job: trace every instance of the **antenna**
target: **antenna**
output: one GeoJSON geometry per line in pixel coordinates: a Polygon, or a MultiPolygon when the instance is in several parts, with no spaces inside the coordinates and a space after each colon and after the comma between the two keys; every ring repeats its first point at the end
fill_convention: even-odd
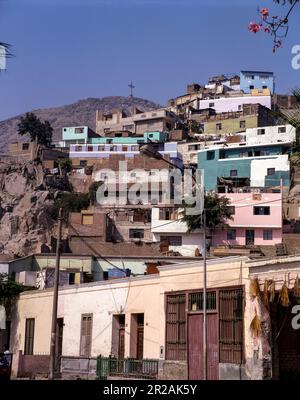
{"type": "Polygon", "coordinates": [[[132,99],[133,95],[133,90],[135,87],[132,81],[131,81],[129,85],[128,86],[130,89],[130,96],[132,99]]]}

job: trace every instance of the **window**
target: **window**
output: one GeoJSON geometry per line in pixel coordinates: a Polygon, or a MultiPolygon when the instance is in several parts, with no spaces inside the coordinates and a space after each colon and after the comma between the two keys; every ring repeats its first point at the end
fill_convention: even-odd
{"type": "Polygon", "coordinates": [[[246,121],[245,120],[241,120],[240,123],[240,127],[241,129],[245,129],[246,127],[246,121]]]}
{"type": "Polygon", "coordinates": [[[134,130],[134,125],[132,124],[128,125],[124,125],[123,128],[124,131],[129,131],[134,130]]]}
{"type": "Polygon", "coordinates": [[[257,135],[264,135],[265,133],[265,129],[258,129],[257,131],[257,135]]]}
{"type": "Polygon", "coordinates": [[[105,150],[105,146],[103,145],[99,145],[98,147],[98,151],[104,151],[105,150]]]}
{"type": "MultiPolygon", "coordinates": [[[[188,310],[191,311],[202,311],[203,309],[203,292],[197,292],[193,293],[190,293],[189,295],[188,310]]],[[[206,306],[208,311],[212,311],[217,309],[216,294],[215,290],[212,292],[207,292],[206,297],[206,306]]]]}
{"type": "Polygon", "coordinates": [[[243,364],[243,322],[244,302],[243,289],[239,287],[238,289],[220,290],[219,295],[219,362],[225,363],[243,364]]]}
{"type": "Polygon", "coordinates": [[[127,152],[128,150],[128,146],[124,145],[122,147],[122,151],[123,151],[127,152]]]}
{"type": "Polygon", "coordinates": [[[28,150],[29,148],[29,143],[23,143],[22,146],[22,150],[28,150]]]}
{"type": "Polygon", "coordinates": [[[168,245],[171,246],[182,246],[182,236],[161,236],[160,239],[161,242],[165,242],[164,241],[168,242],[168,245]]]}
{"type": "Polygon", "coordinates": [[[230,170],[230,177],[237,177],[238,174],[237,170],[230,170]]]}
{"type": "Polygon", "coordinates": [[[129,237],[132,238],[137,238],[139,239],[144,238],[144,230],[142,229],[129,229],[129,237]]]}
{"type": "Polygon", "coordinates": [[[199,150],[200,149],[200,145],[198,144],[194,145],[189,145],[188,147],[188,151],[192,151],[199,150]]]}
{"type": "Polygon", "coordinates": [[[75,146],[75,151],[78,152],[82,151],[82,146],[75,146]]]}
{"type": "Polygon", "coordinates": [[[273,238],[273,231],[271,230],[263,230],[263,240],[272,240],[273,238]]]}
{"type": "Polygon", "coordinates": [[[268,206],[255,206],[254,205],[253,210],[254,215],[270,215],[270,207],[268,206]]]}
{"type": "Polygon", "coordinates": [[[94,151],[93,150],[93,146],[88,146],[87,150],[90,152],[94,151]]]}
{"type": "Polygon", "coordinates": [[[228,211],[232,214],[230,215],[235,215],[235,206],[228,206],[228,211]]]}
{"type": "Polygon", "coordinates": [[[184,294],[166,295],[166,359],[171,360],[185,360],[187,355],[186,326],[186,295],[184,294]]]}
{"type": "Polygon", "coordinates": [[[26,318],[25,335],[25,339],[24,354],[27,355],[33,355],[34,341],[35,320],[34,318],[33,318],[28,318],[27,320],[26,318]]]}
{"type": "Polygon", "coordinates": [[[215,156],[215,151],[208,151],[207,154],[207,160],[214,160],[215,156]]]}
{"type": "Polygon", "coordinates": [[[178,209],[176,208],[160,208],[159,211],[159,220],[177,220],[178,218],[178,209]]]}
{"type": "Polygon", "coordinates": [[[82,217],[82,225],[92,225],[94,222],[94,215],[92,214],[83,214],[82,217]]]}
{"type": "Polygon", "coordinates": [[[236,230],[234,229],[228,229],[227,232],[227,240],[236,240],[236,230]]]}
{"type": "Polygon", "coordinates": [[[286,133],[286,127],[279,127],[278,129],[278,133],[286,133]]]}
{"type": "Polygon", "coordinates": [[[267,170],[267,174],[268,176],[273,175],[275,175],[275,168],[268,168],[267,170]]]}
{"type": "Polygon", "coordinates": [[[268,87],[265,85],[262,86],[263,89],[267,89],[268,87]]]}
{"type": "Polygon", "coordinates": [[[79,128],[75,128],[74,132],[75,130],[75,134],[80,134],[84,133],[84,128],[82,127],[77,127],[79,128]]]}
{"type": "Polygon", "coordinates": [[[81,167],[85,167],[87,165],[87,161],[85,160],[80,160],[80,165],[81,167]]]}
{"type": "Polygon", "coordinates": [[[217,132],[218,130],[222,130],[222,123],[218,123],[217,122],[216,127],[217,132]]]}
{"type": "Polygon", "coordinates": [[[251,90],[255,89],[254,88],[254,85],[250,85],[249,88],[251,90]]]}
{"type": "Polygon", "coordinates": [[[238,110],[241,111],[242,109],[242,105],[238,105],[238,110]]]}
{"type": "Polygon", "coordinates": [[[105,128],[104,131],[104,133],[109,133],[110,132],[110,128],[105,128]]]}
{"type": "Polygon", "coordinates": [[[80,349],[80,356],[90,357],[91,353],[92,331],[92,314],[83,314],[81,317],[81,328],[80,349]]]}
{"type": "Polygon", "coordinates": [[[214,102],[210,102],[209,105],[209,107],[214,107],[215,105],[215,103],[214,102]]]}
{"type": "Polygon", "coordinates": [[[254,156],[256,157],[261,156],[261,152],[259,151],[254,151],[254,156]]]}

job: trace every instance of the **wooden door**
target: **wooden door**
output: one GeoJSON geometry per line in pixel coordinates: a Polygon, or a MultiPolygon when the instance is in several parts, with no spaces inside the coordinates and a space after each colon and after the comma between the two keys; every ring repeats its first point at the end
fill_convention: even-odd
{"type": "MultiPolygon", "coordinates": [[[[190,314],[188,317],[188,364],[189,380],[203,380],[203,314],[190,314]]],[[[217,380],[219,375],[218,370],[219,363],[218,350],[218,314],[207,314],[207,378],[210,380],[217,380]]]]}
{"type": "Polygon", "coordinates": [[[124,359],[125,349],[125,330],[124,328],[120,328],[119,331],[119,335],[118,352],[118,358],[120,359],[124,359]]]}
{"type": "Polygon", "coordinates": [[[137,331],[137,358],[138,360],[142,360],[143,358],[143,351],[144,333],[144,327],[142,326],[138,326],[137,331]]]}

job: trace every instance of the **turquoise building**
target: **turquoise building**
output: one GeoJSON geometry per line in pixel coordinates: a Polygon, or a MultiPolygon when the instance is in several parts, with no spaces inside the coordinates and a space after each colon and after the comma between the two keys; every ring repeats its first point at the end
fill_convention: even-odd
{"type": "Polygon", "coordinates": [[[216,190],[218,183],[218,178],[227,179],[234,182],[241,180],[248,181],[249,185],[259,187],[278,186],[282,183],[283,186],[289,186],[290,181],[289,152],[289,144],[277,143],[265,145],[245,145],[245,143],[233,146],[222,146],[205,149],[198,152],[198,169],[204,170],[204,178],[205,190],[216,190]]]}
{"type": "Polygon", "coordinates": [[[167,142],[168,136],[166,132],[155,131],[151,132],[146,132],[141,136],[129,136],[131,137],[123,136],[123,132],[116,132],[114,136],[105,137],[99,135],[87,126],[80,126],[76,127],[66,127],[62,128],[62,142],[59,144],[63,147],[69,147],[74,144],[76,145],[85,144],[123,144],[125,145],[149,143],[149,142],[162,143],[167,142]]]}

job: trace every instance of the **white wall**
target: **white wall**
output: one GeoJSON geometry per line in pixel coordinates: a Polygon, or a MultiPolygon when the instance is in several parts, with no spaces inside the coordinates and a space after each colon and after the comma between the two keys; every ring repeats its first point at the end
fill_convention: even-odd
{"type": "Polygon", "coordinates": [[[255,96],[247,96],[235,97],[227,97],[216,99],[200,100],[199,105],[199,109],[204,109],[209,108],[209,103],[214,103],[214,106],[211,106],[211,108],[214,108],[217,113],[242,111],[242,107],[239,111],[239,105],[241,106],[244,104],[256,104],[258,103],[270,109],[271,107],[271,96],[255,96]]]}
{"type": "Polygon", "coordinates": [[[278,155],[273,157],[275,158],[269,157],[267,160],[263,159],[252,159],[250,168],[251,174],[251,186],[265,186],[265,177],[267,174],[267,168],[275,168],[275,171],[289,171],[290,167],[288,157],[288,155],[278,155]]]}
{"type": "MultiPolygon", "coordinates": [[[[186,223],[181,221],[175,220],[174,221],[168,220],[160,220],[159,217],[159,208],[152,208],[151,221],[151,229],[152,233],[168,233],[172,234],[187,233],[188,228],[187,227],[186,223]]],[[[178,218],[180,218],[180,209],[178,212],[178,218]]]]}
{"type": "Polygon", "coordinates": [[[190,257],[194,257],[196,249],[198,249],[201,255],[203,251],[203,243],[204,243],[202,234],[200,233],[191,233],[179,234],[175,233],[171,234],[159,234],[155,233],[157,234],[153,234],[153,242],[160,242],[160,236],[181,236],[182,238],[182,246],[169,246],[169,250],[172,251],[178,252],[183,256],[190,257]]]}
{"type": "Polygon", "coordinates": [[[279,125],[277,126],[273,126],[254,128],[250,128],[246,129],[246,143],[252,145],[256,144],[260,144],[282,142],[291,142],[295,141],[296,137],[296,129],[291,125],[279,125]],[[265,129],[265,135],[257,135],[258,129],[265,129]],[[287,128],[285,133],[278,133],[278,129],[283,127],[287,128]]]}

